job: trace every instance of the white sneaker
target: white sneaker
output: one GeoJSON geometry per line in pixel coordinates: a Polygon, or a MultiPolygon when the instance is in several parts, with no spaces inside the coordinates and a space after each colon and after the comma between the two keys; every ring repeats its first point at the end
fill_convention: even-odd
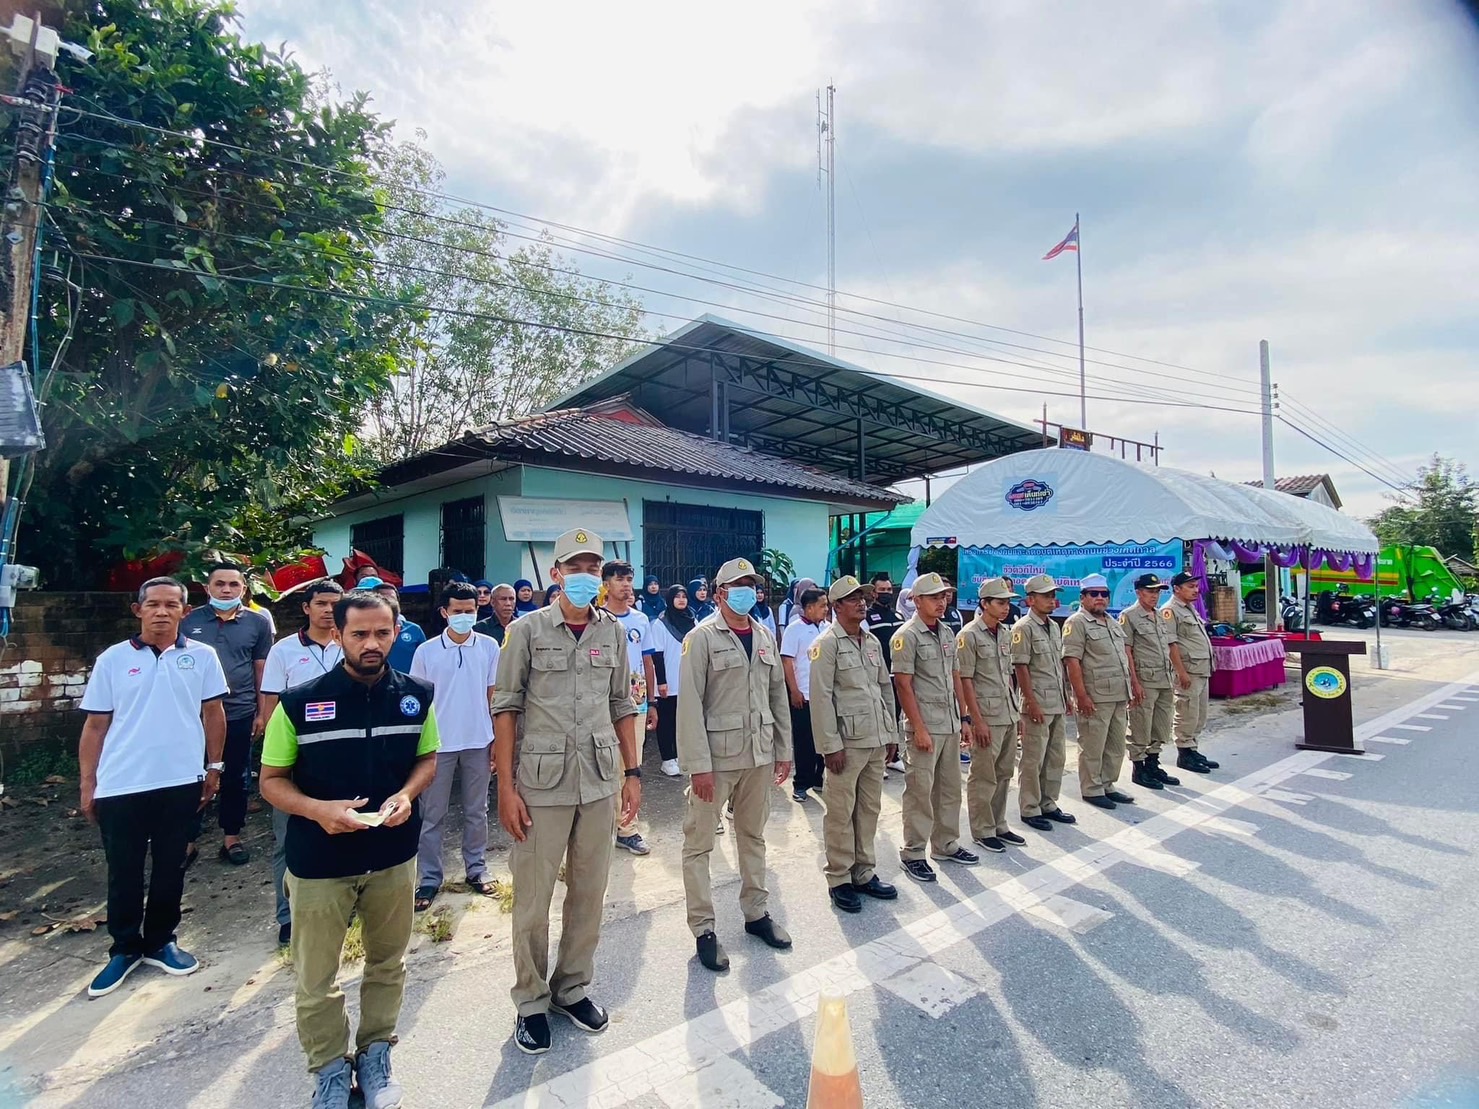
{"type": "Polygon", "coordinates": [[[662,773],[669,777],[679,777],[681,773],[679,762],[675,759],[662,761],[660,768],[662,773]]]}
{"type": "Polygon", "coordinates": [[[891,762],[886,763],[886,769],[902,773],[906,772],[906,767],[901,757],[891,762]]]}

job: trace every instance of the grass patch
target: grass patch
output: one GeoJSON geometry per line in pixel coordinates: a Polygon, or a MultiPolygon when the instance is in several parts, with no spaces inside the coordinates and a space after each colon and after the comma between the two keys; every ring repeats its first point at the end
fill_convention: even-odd
{"type": "Polygon", "coordinates": [[[364,944],[362,920],[357,914],[352,921],[346,934],[342,950],[341,958],[343,962],[360,962],[365,958],[366,952],[364,944]]]}
{"type": "Polygon", "coordinates": [[[452,911],[446,907],[438,907],[426,912],[418,923],[417,928],[435,943],[449,942],[455,934],[455,925],[452,911]]]}
{"type": "Polygon", "coordinates": [[[30,787],[43,784],[48,778],[58,776],[66,778],[69,783],[78,780],[80,773],[79,763],[76,754],[66,746],[48,744],[26,752],[24,756],[5,768],[6,784],[13,787],[30,787]]]}
{"type": "Polygon", "coordinates": [[[1259,693],[1240,698],[1232,699],[1224,703],[1224,711],[1229,714],[1243,714],[1261,712],[1282,706],[1286,699],[1275,693],[1259,693]]]}
{"type": "MultiPolygon", "coordinates": [[[[505,914],[511,913],[513,905],[513,887],[511,879],[492,879],[488,884],[491,888],[489,893],[483,896],[497,904],[501,912],[505,914]]],[[[465,882],[449,882],[442,885],[442,892],[456,894],[475,894],[465,882]]],[[[563,876],[563,864],[560,872],[563,876]]]]}

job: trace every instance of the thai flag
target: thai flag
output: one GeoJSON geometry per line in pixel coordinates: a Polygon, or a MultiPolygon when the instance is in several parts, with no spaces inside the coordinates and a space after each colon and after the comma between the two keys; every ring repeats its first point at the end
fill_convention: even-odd
{"type": "Polygon", "coordinates": [[[1043,260],[1051,260],[1066,251],[1078,252],[1079,248],[1079,228],[1077,220],[1074,227],[1063,240],[1044,255],[1043,260]]]}
{"type": "Polygon", "coordinates": [[[304,717],[306,722],[321,722],[335,719],[336,702],[330,701],[326,702],[309,703],[305,705],[304,717]]]}

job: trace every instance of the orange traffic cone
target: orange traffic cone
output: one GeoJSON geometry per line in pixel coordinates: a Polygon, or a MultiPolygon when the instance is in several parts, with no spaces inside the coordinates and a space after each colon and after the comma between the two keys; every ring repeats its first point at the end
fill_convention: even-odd
{"type": "Polygon", "coordinates": [[[852,1043],[850,1026],[845,999],[840,996],[823,994],[820,1000],[817,1019],[807,1109],[863,1109],[863,1099],[857,1063],[852,1043]]]}

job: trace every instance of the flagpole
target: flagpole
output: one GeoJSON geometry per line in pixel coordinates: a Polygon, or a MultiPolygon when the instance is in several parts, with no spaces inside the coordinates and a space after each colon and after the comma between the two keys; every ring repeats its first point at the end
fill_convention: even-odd
{"type": "Polygon", "coordinates": [[[1076,254],[1077,274],[1079,348],[1080,390],[1080,428],[1087,433],[1085,351],[1083,293],[1082,295],[1082,258],[1083,248],[1080,215],[1075,213],[1075,229],[1078,233],[1076,254]]]}

